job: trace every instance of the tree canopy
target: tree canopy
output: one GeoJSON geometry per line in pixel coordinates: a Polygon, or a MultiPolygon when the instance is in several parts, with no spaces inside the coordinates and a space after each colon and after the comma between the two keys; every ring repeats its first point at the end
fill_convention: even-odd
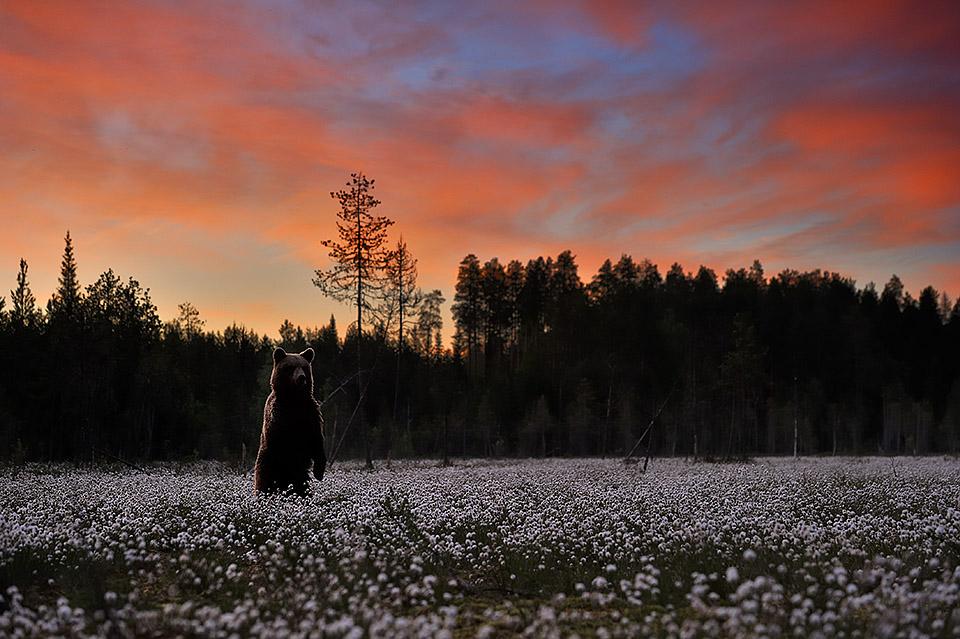
{"type": "MultiPolygon", "coordinates": [[[[109,269],[83,287],[79,281],[72,239],[67,234],[58,287],[42,310],[31,292],[26,261],[22,259],[10,297],[0,299],[0,457],[85,461],[109,455],[133,459],[225,459],[252,465],[275,346],[298,352],[313,346],[317,398],[324,402],[328,452],[343,457],[534,455],[626,455],[652,423],[645,445],[655,454],[721,458],[759,454],[870,453],[956,453],[960,448],[960,304],[929,286],[912,296],[895,275],[879,289],[832,272],[784,270],[770,277],[759,262],[718,275],[705,265],[689,272],[676,262],[663,274],[655,263],[625,255],[606,261],[585,281],[573,251],[526,261],[466,256],[459,265],[453,307],[453,349],[443,348],[443,292],[430,290],[391,329],[360,333],[354,324],[341,334],[335,320],[304,328],[285,320],[272,338],[236,325],[209,331],[199,307],[184,301],[176,318],[162,324],[148,288],[109,269]],[[359,388],[353,384],[361,342],[367,355],[363,391],[366,432],[356,427],[359,388]]],[[[404,280],[407,292],[417,290],[412,277],[404,280]]]]}

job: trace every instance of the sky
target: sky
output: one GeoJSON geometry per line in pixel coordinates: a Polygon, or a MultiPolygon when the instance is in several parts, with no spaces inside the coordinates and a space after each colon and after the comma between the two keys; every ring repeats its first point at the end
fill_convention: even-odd
{"type": "MultiPolygon", "coordinates": [[[[43,305],[55,289],[67,230],[72,236],[81,284],[90,284],[107,268],[148,288],[163,320],[174,319],[180,302],[191,301],[212,331],[238,323],[275,338],[284,318],[303,326],[324,325],[335,312],[342,332],[353,315],[311,285],[315,269],[331,266],[321,240],[335,238],[338,203],[329,196],[359,170],[375,180],[379,214],[392,218],[391,242],[402,234],[418,264],[421,286],[452,300],[458,264],[469,253],[506,262],[573,251],[586,283],[606,258],[651,259],[664,274],[675,261],[694,273],[701,264],[722,272],[761,261],[769,277],[785,269],[834,271],[879,289],[895,272],[915,298],[926,285],[960,297],[960,3],[951,1],[835,0],[657,3],[568,0],[401,0],[396,2],[275,0],[181,1],[0,0],[0,296],[15,287],[20,257],[27,260],[32,291],[43,305]]],[[[454,326],[448,313],[443,332],[449,338],[454,326]]]]}

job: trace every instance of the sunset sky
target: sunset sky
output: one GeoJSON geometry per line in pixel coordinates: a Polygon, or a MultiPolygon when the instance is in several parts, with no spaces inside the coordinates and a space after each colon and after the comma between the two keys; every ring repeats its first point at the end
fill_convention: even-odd
{"type": "MultiPolygon", "coordinates": [[[[421,285],[452,298],[458,263],[468,253],[505,262],[573,250],[586,283],[605,258],[650,258],[664,274],[675,260],[692,272],[702,263],[721,272],[760,260],[770,276],[785,268],[833,270],[879,288],[896,272],[915,297],[927,284],[960,296],[960,1],[663,2],[491,1],[314,2],[241,0],[217,2],[0,0],[0,294],[10,299],[21,257],[27,259],[32,290],[43,305],[55,288],[66,230],[70,230],[84,287],[108,268],[149,288],[163,320],[173,319],[179,302],[192,301],[213,331],[237,322],[274,337],[283,318],[305,326],[324,325],[335,311],[343,334],[351,310],[324,298],[310,282],[315,269],[330,266],[320,240],[335,237],[336,202],[329,197],[358,170],[375,179],[380,213],[393,219],[419,263],[421,285]]],[[[447,314],[444,337],[454,329],[447,314]]]]}

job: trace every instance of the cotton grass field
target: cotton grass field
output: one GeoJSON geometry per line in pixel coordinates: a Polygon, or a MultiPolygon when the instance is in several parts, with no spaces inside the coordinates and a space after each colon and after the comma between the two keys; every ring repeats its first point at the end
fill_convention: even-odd
{"type": "Polygon", "coordinates": [[[567,460],[397,464],[369,472],[343,463],[332,467],[309,499],[253,497],[251,477],[220,466],[151,467],[148,473],[35,466],[3,470],[0,486],[0,636],[7,637],[540,637],[769,637],[960,637],[960,462],[941,458],[834,458],[826,459],[762,459],[739,465],[653,459],[646,472],[617,460],[567,460]]]}

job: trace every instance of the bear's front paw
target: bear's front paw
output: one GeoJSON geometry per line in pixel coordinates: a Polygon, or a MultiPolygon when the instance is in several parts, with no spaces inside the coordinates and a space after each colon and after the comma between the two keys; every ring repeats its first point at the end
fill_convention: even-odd
{"type": "Polygon", "coordinates": [[[313,471],[313,475],[318,481],[323,479],[324,471],[321,467],[319,469],[315,467],[313,471]]]}

